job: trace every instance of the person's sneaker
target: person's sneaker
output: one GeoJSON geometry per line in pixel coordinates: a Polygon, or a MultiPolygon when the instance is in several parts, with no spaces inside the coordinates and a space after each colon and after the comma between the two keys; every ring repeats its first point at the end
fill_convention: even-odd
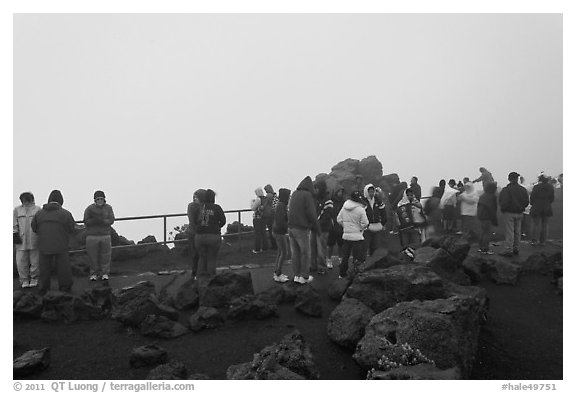
{"type": "Polygon", "coordinates": [[[485,251],[481,249],[478,249],[477,252],[480,253],[485,253],[485,251]]]}
{"type": "Polygon", "coordinates": [[[511,257],[515,254],[512,251],[508,250],[506,251],[505,251],[498,253],[498,255],[507,257],[511,257]]]}
{"type": "Polygon", "coordinates": [[[253,252],[251,253],[258,254],[262,251],[254,250],[250,250],[253,252]]]}
{"type": "Polygon", "coordinates": [[[277,282],[283,283],[289,281],[289,279],[286,275],[282,274],[280,275],[275,274],[273,275],[273,279],[276,283],[277,282]]]}
{"type": "Polygon", "coordinates": [[[109,280],[109,275],[107,274],[103,274],[101,278],[101,279],[105,281],[109,280]]]}
{"type": "Polygon", "coordinates": [[[96,274],[92,274],[90,277],[90,281],[97,281],[98,277],[96,274]]]}
{"type": "Polygon", "coordinates": [[[333,267],[333,265],[332,258],[328,258],[330,259],[327,259],[326,264],[328,269],[332,269],[333,267]]]}
{"type": "Polygon", "coordinates": [[[294,282],[301,284],[306,284],[308,281],[302,277],[300,276],[295,276],[294,278],[294,282]]]}
{"type": "Polygon", "coordinates": [[[36,279],[31,279],[29,283],[29,287],[32,288],[37,287],[38,285],[38,280],[36,279]]]}
{"type": "Polygon", "coordinates": [[[309,283],[313,281],[314,279],[315,278],[311,275],[309,275],[308,279],[303,279],[307,282],[305,283],[309,283]]]}
{"type": "Polygon", "coordinates": [[[29,282],[27,281],[21,283],[21,288],[29,288],[30,286],[29,282]]]}
{"type": "Polygon", "coordinates": [[[487,255],[494,255],[495,253],[493,251],[490,250],[482,252],[487,255]]]}

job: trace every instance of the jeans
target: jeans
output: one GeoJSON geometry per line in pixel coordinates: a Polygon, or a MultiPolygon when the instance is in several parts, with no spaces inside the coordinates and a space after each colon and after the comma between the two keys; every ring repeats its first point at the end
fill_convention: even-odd
{"type": "Polygon", "coordinates": [[[266,232],[264,220],[261,218],[253,218],[254,236],[254,250],[257,251],[267,250],[268,246],[266,238],[266,232]]]}
{"type": "Polygon", "coordinates": [[[56,267],[59,285],[59,290],[65,292],[71,292],[73,282],[70,262],[69,259],[69,253],[66,251],[58,254],[44,254],[40,253],[39,263],[40,273],[40,284],[39,293],[44,294],[50,290],[51,284],[50,282],[52,270],[56,267]]]}
{"type": "Polygon", "coordinates": [[[268,235],[270,243],[272,249],[276,249],[278,247],[277,246],[273,232],[273,230],[274,216],[269,217],[263,218],[264,226],[264,236],[266,236],[266,232],[268,232],[268,235]]]}
{"type": "Polygon", "coordinates": [[[103,274],[110,275],[111,253],[111,235],[88,235],[86,238],[86,251],[90,260],[90,274],[103,274]]]}
{"type": "Polygon", "coordinates": [[[311,233],[311,248],[310,271],[316,271],[320,268],[326,268],[327,266],[326,262],[327,248],[327,243],[329,232],[322,232],[321,234],[311,233]]]}
{"type": "Polygon", "coordinates": [[[189,253],[191,260],[191,264],[192,276],[196,276],[197,275],[199,259],[199,254],[196,248],[195,241],[195,234],[189,234],[188,242],[189,248],[189,253]]]}
{"type": "Polygon", "coordinates": [[[339,275],[342,277],[346,277],[348,270],[348,259],[352,253],[353,259],[353,265],[361,263],[365,261],[366,251],[365,245],[363,240],[354,241],[348,240],[344,240],[342,248],[342,259],[341,263],[339,267],[339,275]]]}
{"type": "Polygon", "coordinates": [[[295,277],[300,276],[308,280],[310,269],[310,261],[311,255],[310,240],[311,230],[307,229],[293,228],[289,228],[288,232],[289,236],[292,258],[293,269],[295,277]]]}
{"type": "Polygon", "coordinates": [[[518,250],[520,242],[521,234],[521,226],[523,213],[503,213],[504,218],[505,240],[506,246],[508,251],[518,250]]]}
{"type": "Polygon", "coordinates": [[[198,276],[209,276],[211,277],[216,275],[216,258],[222,242],[221,235],[219,234],[195,234],[195,244],[199,257],[198,269],[197,272],[198,276]]]}
{"type": "Polygon", "coordinates": [[[480,220],[481,232],[479,242],[479,246],[480,250],[485,251],[489,251],[489,243],[491,235],[492,229],[492,224],[490,220],[480,220]]]}
{"type": "Polygon", "coordinates": [[[32,279],[37,280],[39,276],[39,251],[37,248],[32,250],[16,250],[16,261],[19,277],[21,283],[28,282],[32,279]]]}
{"type": "Polygon", "coordinates": [[[534,242],[539,241],[542,245],[546,242],[548,234],[548,223],[549,217],[537,216],[532,216],[533,227],[532,230],[532,239],[534,242]]]}
{"type": "Polygon", "coordinates": [[[368,251],[369,255],[372,255],[376,249],[380,247],[380,237],[382,232],[371,232],[367,230],[363,232],[365,247],[365,249],[368,251]]]}
{"type": "Polygon", "coordinates": [[[275,266],[275,274],[278,275],[282,274],[282,269],[284,261],[288,259],[290,244],[288,234],[274,234],[275,239],[278,247],[275,266]]]}

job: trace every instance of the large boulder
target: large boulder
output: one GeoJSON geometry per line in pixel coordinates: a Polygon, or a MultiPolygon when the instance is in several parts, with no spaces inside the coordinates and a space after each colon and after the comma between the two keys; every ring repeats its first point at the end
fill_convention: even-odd
{"type": "Polygon", "coordinates": [[[132,352],[129,359],[129,363],[131,367],[136,368],[151,366],[155,366],[157,365],[166,363],[168,360],[168,356],[167,351],[163,348],[155,344],[151,344],[135,348],[132,352]]]}
{"type": "Polygon", "coordinates": [[[334,300],[340,301],[350,284],[350,280],[346,278],[339,278],[334,280],[328,285],[327,292],[329,297],[334,300]]]}
{"type": "Polygon", "coordinates": [[[429,239],[422,244],[422,247],[430,246],[434,248],[441,248],[445,250],[449,255],[453,257],[456,261],[457,267],[461,264],[467,256],[470,249],[470,244],[466,240],[461,237],[452,235],[444,235],[446,236],[434,237],[429,239]]]}
{"type": "Polygon", "coordinates": [[[371,318],[375,315],[372,310],[361,302],[353,298],[349,298],[342,301],[332,312],[329,317],[327,329],[327,334],[331,341],[343,347],[353,350],[358,342],[364,335],[366,325],[370,322],[371,318]]]}
{"type": "Polygon", "coordinates": [[[198,280],[190,279],[183,283],[177,291],[174,298],[173,303],[174,307],[179,310],[183,310],[196,307],[199,301],[199,289],[198,280]]]}
{"type": "Polygon", "coordinates": [[[212,329],[217,327],[223,325],[224,321],[223,317],[217,309],[212,307],[206,307],[200,306],[194,315],[191,315],[188,321],[190,329],[193,331],[199,331],[203,329],[212,329]]]}
{"type": "Polygon", "coordinates": [[[221,307],[228,306],[235,299],[244,295],[252,295],[254,294],[250,272],[224,272],[213,277],[208,283],[206,287],[200,286],[200,298],[199,302],[200,306],[211,307],[221,307]]]}
{"type": "Polygon", "coordinates": [[[463,285],[470,285],[470,277],[461,269],[462,262],[458,262],[456,258],[451,255],[444,248],[422,247],[415,250],[414,263],[420,264],[428,267],[441,277],[463,285]]]}
{"type": "Polygon", "coordinates": [[[407,344],[420,350],[422,354],[433,361],[441,369],[458,367],[464,378],[468,377],[473,366],[478,343],[481,319],[483,318],[485,302],[481,302],[478,298],[463,296],[453,296],[447,299],[441,299],[422,301],[403,302],[374,316],[366,328],[364,337],[359,342],[353,357],[358,364],[367,370],[378,367],[378,362],[389,347],[394,344],[407,344]]]}
{"type": "Polygon", "coordinates": [[[155,294],[155,287],[153,283],[148,281],[143,281],[132,286],[113,291],[113,302],[111,318],[129,326],[137,326],[145,319],[147,315],[163,315],[171,319],[177,319],[179,316],[178,312],[172,308],[161,304],[158,300],[155,294]]]}
{"type": "Polygon", "coordinates": [[[170,251],[169,247],[164,244],[161,244],[157,242],[156,238],[152,235],[148,235],[136,244],[141,245],[143,246],[141,246],[145,251],[146,253],[163,252],[169,253],[170,251]]]}
{"type": "Polygon", "coordinates": [[[39,350],[32,350],[28,351],[13,361],[13,379],[19,379],[42,371],[49,367],[50,363],[50,348],[44,348],[39,350]]]}
{"type": "Polygon", "coordinates": [[[310,285],[307,284],[297,289],[295,301],[294,305],[297,310],[305,315],[319,318],[322,317],[322,304],[320,296],[316,290],[310,285]]]}
{"type": "Polygon", "coordinates": [[[175,321],[171,320],[164,316],[152,315],[148,315],[140,324],[140,330],[143,335],[152,337],[165,338],[169,339],[179,337],[189,332],[189,331],[186,327],[175,321]]]}
{"type": "Polygon", "coordinates": [[[319,373],[316,366],[309,346],[305,341],[303,336],[298,331],[294,331],[281,339],[280,343],[266,347],[261,351],[254,355],[252,362],[230,366],[226,373],[227,379],[242,380],[266,380],[289,379],[319,379],[319,373]]]}
{"type": "Polygon", "coordinates": [[[274,317],[279,317],[277,305],[266,302],[261,299],[253,295],[245,295],[235,300],[231,303],[226,317],[231,320],[264,319],[274,317]]]}
{"type": "Polygon", "coordinates": [[[75,321],[74,308],[75,298],[70,293],[58,291],[49,291],[43,296],[42,303],[43,309],[41,319],[48,322],[62,320],[69,322],[75,321]]]}
{"type": "Polygon", "coordinates": [[[380,269],[384,269],[392,266],[401,264],[403,262],[401,260],[389,254],[388,250],[384,248],[377,248],[371,256],[367,257],[363,263],[358,266],[358,272],[364,272],[369,270],[380,269]]]}
{"type": "Polygon", "coordinates": [[[403,264],[384,269],[377,269],[358,274],[346,291],[345,298],[354,298],[362,302],[377,313],[404,301],[419,300],[428,300],[446,297],[446,291],[443,284],[443,280],[435,273],[428,268],[415,264],[403,264]]]}
{"type": "Polygon", "coordinates": [[[497,284],[501,284],[516,285],[522,272],[522,266],[513,262],[515,261],[496,256],[479,256],[469,255],[463,262],[462,266],[465,273],[470,276],[473,282],[479,282],[488,279],[497,284]]]}
{"type": "Polygon", "coordinates": [[[18,290],[13,292],[13,312],[14,316],[29,318],[39,318],[42,312],[42,299],[41,297],[30,292],[20,291],[22,290],[18,290]]]}
{"type": "Polygon", "coordinates": [[[265,290],[257,294],[258,299],[266,303],[280,305],[278,304],[292,302],[296,299],[296,285],[301,285],[291,281],[290,282],[274,285],[269,287],[265,290]]]}
{"type": "Polygon", "coordinates": [[[151,380],[180,380],[187,379],[188,372],[184,364],[180,362],[176,361],[172,361],[172,362],[160,365],[151,370],[148,375],[146,379],[151,380]]]}

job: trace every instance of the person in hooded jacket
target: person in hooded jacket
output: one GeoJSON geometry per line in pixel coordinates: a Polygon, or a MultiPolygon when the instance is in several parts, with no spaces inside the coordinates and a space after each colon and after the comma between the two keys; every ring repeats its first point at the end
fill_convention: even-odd
{"type": "Polygon", "coordinates": [[[552,203],[554,200],[554,187],[549,183],[549,179],[546,175],[542,174],[539,177],[539,183],[534,186],[530,195],[530,201],[531,205],[530,214],[533,223],[532,228],[532,238],[531,245],[535,246],[537,245],[544,246],[547,239],[548,231],[548,220],[553,214],[552,207],[552,203]]]}
{"type": "Polygon", "coordinates": [[[519,173],[511,172],[508,176],[509,184],[500,191],[499,198],[499,204],[503,215],[506,243],[507,247],[505,251],[499,253],[499,255],[510,257],[519,254],[519,247],[521,236],[521,225],[523,212],[529,203],[529,198],[527,190],[518,184],[519,173]]]}
{"type": "Polygon", "coordinates": [[[354,191],[348,200],[344,203],[343,207],[338,214],[337,219],[338,224],[343,227],[343,235],[342,260],[339,267],[339,279],[354,275],[349,271],[348,261],[352,253],[353,259],[353,266],[364,262],[366,255],[364,245],[364,238],[363,234],[368,227],[369,223],[365,208],[365,202],[359,191],[354,191]]]}
{"type": "Polygon", "coordinates": [[[279,191],[278,202],[276,206],[272,231],[275,238],[278,249],[276,258],[275,269],[273,277],[274,281],[282,283],[289,281],[288,276],[282,273],[283,263],[288,259],[290,244],[288,234],[288,205],[290,198],[291,190],[284,188],[280,188],[279,191]]]}
{"type": "Polygon", "coordinates": [[[264,205],[265,194],[264,193],[263,188],[259,187],[255,189],[256,198],[251,201],[251,209],[254,213],[253,214],[254,242],[254,247],[252,251],[254,254],[260,253],[268,249],[268,246],[266,236],[266,225],[262,214],[264,205]]]}
{"type": "Polygon", "coordinates": [[[327,242],[330,230],[335,225],[332,212],[333,208],[333,204],[332,200],[328,198],[328,192],[326,182],[321,180],[315,182],[314,187],[315,193],[316,211],[321,231],[318,235],[312,231],[311,236],[311,266],[310,271],[322,275],[326,273],[326,269],[328,265],[326,258],[327,252],[327,242]]]}
{"type": "Polygon", "coordinates": [[[488,183],[484,189],[484,193],[480,195],[477,206],[477,216],[480,222],[481,228],[481,233],[479,243],[479,248],[478,252],[490,255],[495,253],[489,249],[489,242],[492,231],[492,225],[496,226],[498,225],[497,214],[498,200],[497,202],[496,192],[497,188],[496,183],[488,183]]]}
{"type": "Polygon", "coordinates": [[[21,206],[14,207],[13,216],[13,232],[20,240],[19,244],[15,244],[16,252],[16,261],[20,282],[22,288],[32,288],[38,286],[39,270],[39,252],[37,242],[37,235],[32,231],[31,224],[33,217],[41,208],[35,204],[34,195],[29,192],[25,192],[20,195],[21,206]]]}
{"type": "Polygon", "coordinates": [[[460,207],[462,223],[462,236],[466,238],[476,232],[474,230],[476,226],[477,206],[479,199],[478,195],[474,189],[473,183],[469,182],[466,182],[463,187],[464,191],[457,196],[460,202],[460,207]]]}
{"type": "Polygon", "coordinates": [[[40,276],[40,285],[39,292],[42,296],[50,290],[50,279],[54,264],[57,271],[59,290],[63,292],[71,292],[73,283],[71,267],[68,253],[70,236],[73,232],[75,228],[75,222],[71,213],[62,207],[64,201],[60,190],[53,190],[49,196],[47,204],[43,205],[42,209],[38,211],[32,220],[31,225],[32,230],[38,235],[38,246],[40,254],[39,262],[40,276]]]}
{"type": "MultiPolygon", "coordinates": [[[[343,241],[342,237],[343,231],[341,225],[332,225],[332,229],[330,230],[327,242],[327,254],[329,261],[328,268],[334,267],[334,261],[339,262],[342,256],[342,249],[343,241]],[[337,246],[337,255],[334,257],[334,246],[337,246]]],[[[332,214],[333,223],[336,223],[338,214],[342,208],[345,201],[344,196],[344,188],[340,186],[333,191],[331,199],[333,203],[332,214]]]]}
{"type": "Polygon", "coordinates": [[[415,197],[412,189],[409,188],[404,191],[402,199],[399,201],[398,206],[397,214],[400,215],[401,207],[409,205],[411,209],[407,212],[409,219],[405,217],[399,218],[400,223],[400,232],[399,237],[401,246],[405,246],[408,247],[411,243],[416,242],[419,235],[421,241],[425,241],[426,237],[425,229],[427,224],[425,215],[421,203],[415,197]],[[405,241],[405,236],[408,240],[405,241]]]}
{"type": "Polygon", "coordinates": [[[221,207],[215,203],[215,192],[208,188],[205,193],[205,200],[199,211],[196,229],[195,244],[199,254],[198,276],[205,276],[212,277],[216,275],[216,258],[222,242],[221,229],[226,223],[226,217],[221,207]]]}
{"type": "Polygon", "coordinates": [[[197,274],[199,258],[199,254],[195,245],[195,238],[198,219],[199,214],[204,201],[206,190],[202,189],[197,189],[193,195],[193,201],[187,205],[187,214],[189,222],[187,230],[188,234],[188,243],[191,261],[191,270],[192,278],[195,278],[197,274]]]}
{"type": "Polygon", "coordinates": [[[310,260],[311,256],[310,239],[312,230],[317,234],[321,233],[316,212],[313,183],[311,178],[307,175],[300,183],[290,199],[288,213],[288,229],[292,258],[294,274],[294,282],[301,284],[305,284],[310,282],[314,279],[310,274],[310,260]]]}
{"type": "Polygon", "coordinates": [[[277,249],[277,245],[273,233],[274,212],[278,202],[278,197],[274,191],[272,185],[268,184],[263,188],[266,193],[262,202],[262,217],[264,225],[264,231],[268,230],[268,235],[270,244],[272,249],[277,249]]]}
{"type": "Polygon", "coordinates": [[[85,209],[84,216],[84,223],[86,227],[86,251],[90,259],[90,280],[95,281],[99,278],[105,281],[109,279],[111,259],[111,226],[115,220],[114,212],[111,206],[106,203],[105,195],[103,191],[99,190],[94,193],[94,203],[90,205],[85,209]]]}
{"type": "Polygon", "coordinates": [[[368,253],[371,256],[380,245],[380,237],[384,228],[382,221],[386,217],[385,206],[384,204],[377,195],[381,190],[375,188],[373,184],[367,184],[364,188],[363,193],[366,204],[366,212],[369,222],[368,230],[363,233],[364,239],[365,249],[368,253]]]}

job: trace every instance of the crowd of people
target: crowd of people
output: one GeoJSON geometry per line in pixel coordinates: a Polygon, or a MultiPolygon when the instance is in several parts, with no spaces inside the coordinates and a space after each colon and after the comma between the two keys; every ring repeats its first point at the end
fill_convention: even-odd
{"type": "MultiPolygon", "coordinates": [[[[417,176],[412,177],[409,183],[399,181],[386,190],[372,184],[358,185],[347,196],[342,186],[329,191],[326,182],[305,177],[293,192],[281,187],[277,195],[271,183],[255,189],[255,198],[250,202],[253,213],[254,239],[253,253],[258,254],[270,248],[277,250],[273,280],[282,283],[291,280],[283,270],[287,259],[292,261],[292,280],[302,285],[311,282],[316,274],[321,275],[338,264],[339,277],[352,277],[360,264],[382,246],[385,234],[398,235],[402,247],[407,250],[431,237],[444,233],[453,233],[469,239],[476,235],[481,253],[494,255],[489,242],[494,226],[498,225],[498,207],[502,213],[506,248],[500,255],[510,257],[519,254],[520,238],[530,232],[532,246],[544,246],[548,235],[548,221],[553,213],[554,189],[549,176],[541,173],[536,184],[526,185],[519,173],[511,172],[508,176],[509,183],[497,194],[497,185],[491,173],[486,168],[480,168],[481,176],[471,182],[468,177],[457,183],[454,179],[440,181],[429,197],[423,197],[417,176]],[[473,185],[482,181],[482,192],[476,192],[473,185]]],[[[43,294],[50,290],[50,276],[55,269],[58,279],[59,290],[70,292],[73,284],[68,248],[69,240],[76,226],[72,213],[63,208],[64,198],[59,190],[53,190],[42,207],[36,206],[33,193],[25,192],[20,195],[21,205],[14,208],[13,230],[17,269],[22,288],[39,287],[39,293],[43,294]]],[[[221,228],[227,223],[224,211],[215,201],[215,192],[209,188],[195,191],[186,211],[189,221],[187,232],[193,278],[215,276],[217,257],[222,241],[221,228]]],[[[103,190],[94,192],[94,202],[85,209],[83,220],[86,230],[86,251],[90,261],[90,281],[109,281],[111,257],[111,227],[115,220],[113,209],[107,202],[103,190]]]]}

